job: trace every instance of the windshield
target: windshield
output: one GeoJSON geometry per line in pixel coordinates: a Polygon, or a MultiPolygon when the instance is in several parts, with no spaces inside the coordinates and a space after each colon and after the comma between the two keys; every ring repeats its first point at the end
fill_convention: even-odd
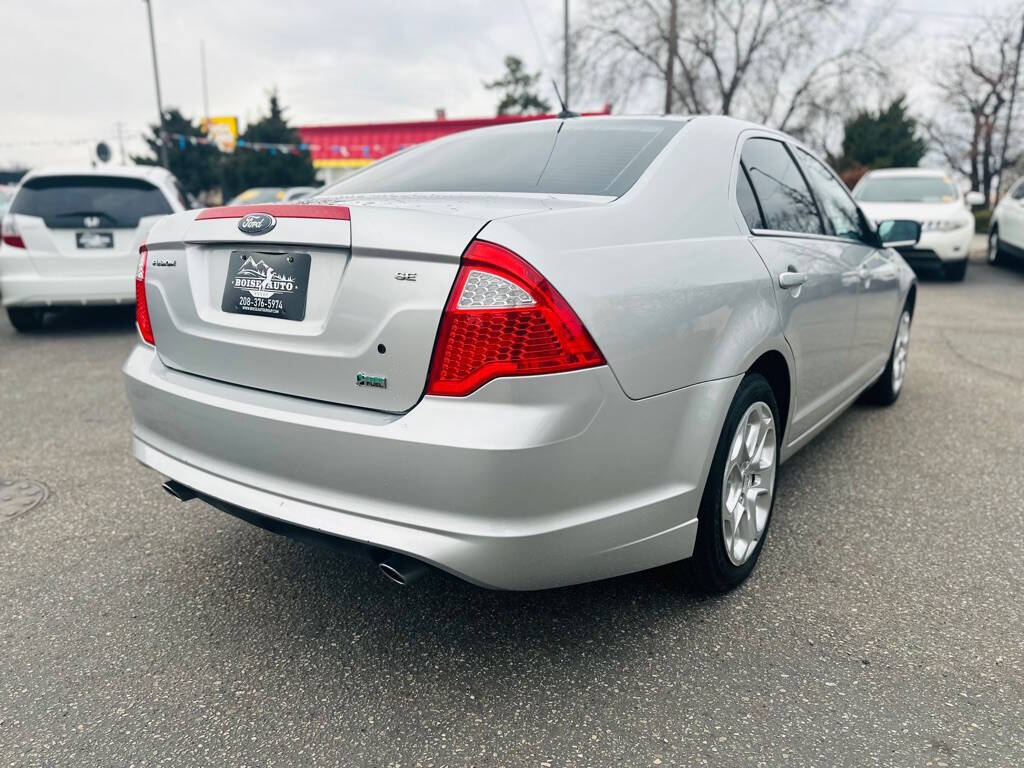
{"type": "Polygon", "coordinates": [[[951,178],[934,176],[885,176],[865,179],[857,191],[857,199],[866,202],[923,202],[927,203],[952,202],[957,199],[957,191],[951,178]]]}
{"type": "Polygon", "coordinates": [[[568,120],[542,120],[463,133],[412,148],[379,162],[323,191],[322,195],[363,193],[452,192],[540,193],[618,196],[625,194],[684,123],[680,121],[658,119],[614,120],[584,118],[568,120]]]}
{"type": "Polygon", "coordinates": [[[84,226],[84,218],[99,219],[93,226],[116,228],[136,228],[141,217],[172,213],[172,209],[164,194],[156,187],[144,180],[124,177],[108,177],[92,175],[70,176],[43,176],[30,179],[24,183],[10,207],[10,213],[43,217],[47,226],[53,228],[74,228],[84,226]]]}

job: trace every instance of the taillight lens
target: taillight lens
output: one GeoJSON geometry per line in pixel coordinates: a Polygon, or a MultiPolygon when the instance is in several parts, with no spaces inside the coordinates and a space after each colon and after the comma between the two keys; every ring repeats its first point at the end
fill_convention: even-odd
{"type": "Polygon", "coordinates": [[[604,364],[604,358],[582,323],[563,298],[543,276],[513,252],[492,243],[476,240],[467,249],[442,319],[426,391],[432,395],[465,396],[497,377],[563,372],[604,364]]]}
{"type": "Polygon", "coordinates": [[[140,256],[137,268],[135,284],[136,288],[136,323],[140,334],[145,342],[151,345],[155,345],[152,327],[149,315],[145,284],[148,255],[147,245],[142,244],[139,249],[140,256]]]}
{"type": "Polygon", "coordinates": [[[0,238],[4,244],[14,247],[21,248],[25,248],[25,245],[12,215],[9,214],[4,216],[0,225],[0,238]]]}

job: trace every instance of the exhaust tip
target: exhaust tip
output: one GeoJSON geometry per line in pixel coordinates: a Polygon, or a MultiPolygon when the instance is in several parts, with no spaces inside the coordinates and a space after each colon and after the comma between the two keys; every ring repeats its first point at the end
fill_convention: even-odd
{"type": "Polygon", "coordinates": [[[394,554],[378,564],[379,569],[384,576],[392,582],[401,586],[406,586],[421,578],[429,572],[430,568],[427,564],[400,554],[394,554]]]}
{"type": "Polygon", "coordinates": [[[197,493],[192,489],[174,480],[169,480],[164,483],[162,487],[165,491],[174,497],[183,502],[191,500],[197,497],[197,493]]]}

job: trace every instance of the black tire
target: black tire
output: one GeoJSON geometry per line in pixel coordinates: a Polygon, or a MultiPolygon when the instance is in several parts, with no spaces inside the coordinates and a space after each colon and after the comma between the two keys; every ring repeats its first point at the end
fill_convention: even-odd
{"type": "Polygon", "coordinates": [[[968,259],[966,258],[961,261],[955,262],[946,262],[943,267],[943,273],[946,280],[953,282],[959,282],[965,279],[968,263],[968,259]]]}
{"type": "Polygon", "coordinates": [[[725,419],[706,482],[699,510],[695,547],[692,556],[680,564],[687,586],[693,591],[704,594],[725,592],[736,587],[747,578],[755,566],[766,539],[771,520],[775,494],[773,489],[766,523],[757,543],[747,560],[740,565],[734,565],[726,551],[723,530],[723,489],[730,445],[742,418],[749,408],[757,402],[765,403],[771,410],[775,427],[775,489],[778,483],[778,462],[781,443],[782,427],[775,395],[767,380],[758,373],[746,374],[738,389],[725,419]]]}
{"type": "Polygon", "coordinates": [[[37,330],[42,327],[44,316],[44,312],[43,308],[37,307],[8,307],[7,312],[10,323],[18,332],[29,332],[37,330]]]}
{"type": "MultiPolygon", "coordinates": [[[[890,356],[883,372],[879,378],[863,395],[861,399],[865,402],[883,406],[889,406],[896,402],[902,390],[903,380],[897,387],[893,373],[897,351],[897,342],[902,326],[903,316],[907,315],[912,321],[912,315],[909,306],[904,306],[890,352],[890,356]]],[[[906,368],[904,361],[904,378],[906,368]]]]}
{"type": "Polygon", "coordinates": [[[987,255],[988,263],[994,265],[1006,264],[1007,260],[1007,255],[1002,246],[998,233],[998,227],[993,227],[989,234],[987,255]]]}

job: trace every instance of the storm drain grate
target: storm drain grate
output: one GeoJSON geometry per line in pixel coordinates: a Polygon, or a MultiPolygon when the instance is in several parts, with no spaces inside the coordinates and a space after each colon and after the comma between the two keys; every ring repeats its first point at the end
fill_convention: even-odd
{"type": "Polygon", "coordinates": [[[35,481],[22,479],[10,481],[0,480],[0,523],[13,519],[33,509],[48,498],[49,492],[45,485],[35,481]]]}

